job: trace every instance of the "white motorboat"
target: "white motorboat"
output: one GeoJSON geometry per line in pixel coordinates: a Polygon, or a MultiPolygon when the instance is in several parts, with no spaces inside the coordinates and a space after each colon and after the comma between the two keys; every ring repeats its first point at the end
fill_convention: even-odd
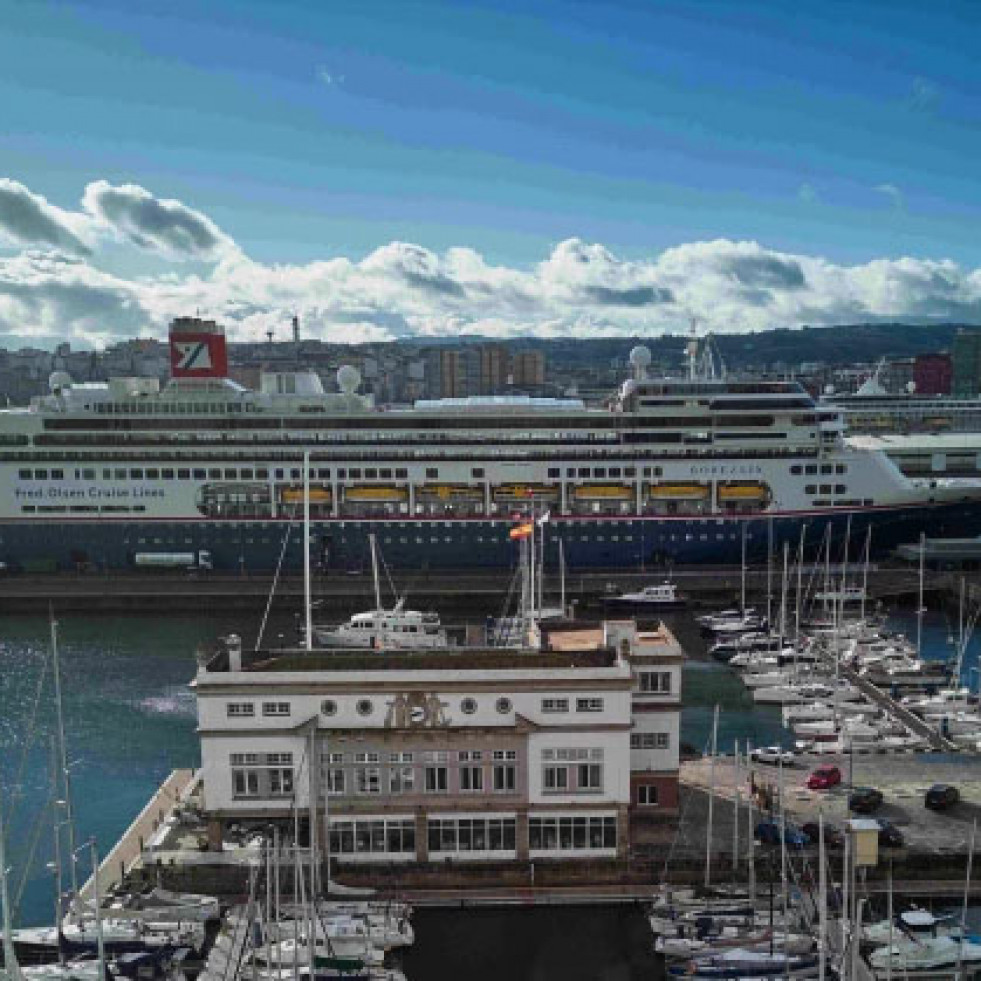
{"type": "Polygon", "coordinates": [[[978,708],[978,700],[968,688],[959,688],[955,689],[943,689],[929,696],[906,696],[901,699],[901,704],[910,711],[922,715],[942,715],[950,712],[965,711],[978,708]]]}
{"type": "Polygon", "coordinates": [[[760,930],[754,926],[749,932],[735,927],[726,927],[718,934],[710,934],[703,937],[682,937],[660,936],[655,939],[655,951],[661,954],[668,960],[688,959],[700,955],[712,955],[728,949],[739,948],[754,951],[774,949],[792,954],[808,954],[814,949],[814,938],[804,934],[786,934],[780,931],[760,930]]]}
{"type": "Polygon", "coordinates": [[[799,955],[767,950],[761,951],[738,948],[716,954],[696,957],[684,964],[671,965],[668,969],[669,975],[693,978],[718,979],[783,978],[815,978],[819,971],[818,957],[809,954],[799,955]]]}
{"type": "Polygon", "coordinates": [[[917,908],[913,908],[902,912],[891,921],[887,919],[864,925],[862,931],[862,936],[865,941],[879,945],[886,945],[909,938],[921,941],[939,936],[960,936],[960,927],[950,916],[938,917],[928,910],[917,908]]]}
{"type": "Polygon", "coordinates": [[[354,648],[400,650],[444,648],[448,646],[446,631],[441,628],[439,615],[434,612],[422,612],[405,609],[403,596],[390,608],[386,608],[382,601],[379,571],[379,559],[376,538],[372,533],[369,537],[375,598],[375,608],[371,611],[354,614],[347,622],[333,627],[313,626],[312,631],[316,646],[331,648],[354,648]]]}
{"type": "Polygon", "coordinates": [[[924,716],[924,720],[942,735],[954,735],[958,736],[973,735],[977,738],[981,738],[981,714],[965,712],[953,712],[942,714],[928,714],[924,716]]]}
{"type": "Polygon", "coordinates": [[[640,608],[653,610],[681,608],[687,604],[686,599],[678,594],[676,584],[669,582],[645,587],[639,591],[631,592],[626,592],[616,596],[606,597],[604,601],[606,606],[640,608]]]}
{"type": "Polygon", "coordinates": [[[950,968],[960,965],[981,965],[981,944],[946,936],[924,938],[906,938],[876,949],[869,956],[869,963],[875,971],[880,972],[889,970],[902,973],[950,968]]]}
{"type": "Polygon", "coordinates": [[[759,673],[744,674],[740,677],[743,683],[748,689],[769,688],[778,685],[787,685],[792,681],[792,676],[791,672],[778,670],[759,673]]]}

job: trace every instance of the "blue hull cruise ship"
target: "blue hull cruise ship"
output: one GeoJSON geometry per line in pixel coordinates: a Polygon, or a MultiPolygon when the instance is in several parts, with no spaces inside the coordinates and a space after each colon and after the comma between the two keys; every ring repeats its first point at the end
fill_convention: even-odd
{"type": "Polygon", "coordinates": [[[981,534],[981,481],[905,476],[885,453],[848,442],[838,409],[817,403],[795,382],[733,381],[703,370],[697,342],[691,342],[687,378],[649,378],[649,353],[642,347],[630,353],[634,376],[600,409],[575,399],[481,398],[421,401],[404,408],[382,408],[359,392],[360,375],[349,365],[338,372],[338,392],[327,392],[313,372],[266,373],[254,392],[228,379],[224,331],[214,322],[182,317],[171,326],[172,379],[162,390],[154,378],[116,378],[103,385],[75,385],[64,372],[52,375],[49,392],[27,408],[0,410],[0,560],[12,569],[92,569],[182,565],[237,571],[301,567],[305,486],[309,487],[312,561],[326,571],[359,568],[367,561],[369,533],[375,535],[388,560],[400,568],[508,567],[517,561],[517,547],[508,534],[516,519],[542,517],[546,562],[561,542],[570,567],[646,567],[669,563],[739,563],[744,539],[750,560],[804,537],[816,549],[828,529],[839,542],[849,528],[858,553],[870,526],[873,555],[918,538],[981,534]]]}

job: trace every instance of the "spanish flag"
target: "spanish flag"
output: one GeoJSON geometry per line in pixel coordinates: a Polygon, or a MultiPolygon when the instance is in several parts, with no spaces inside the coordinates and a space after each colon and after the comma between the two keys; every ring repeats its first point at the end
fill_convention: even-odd
{"type": "Polygon", "coordinates": [[[510,539],[514,540],[521,539],[531,536],[533,533],[533,523],[529,522],[517,525],[510,530],[509,535],[510,539]]]}

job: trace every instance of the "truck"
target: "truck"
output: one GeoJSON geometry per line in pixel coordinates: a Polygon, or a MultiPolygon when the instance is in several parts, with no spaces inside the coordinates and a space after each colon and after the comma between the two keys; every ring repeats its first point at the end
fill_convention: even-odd
{"type": "Polygon", "coordinates": [[[143,552],[135,553],[133,557],[133,564],[137,569],[166,570],[178,569],[187,570],[209,570],[213,569],[211,553],[207,550],[183,552],[143,552]]]}

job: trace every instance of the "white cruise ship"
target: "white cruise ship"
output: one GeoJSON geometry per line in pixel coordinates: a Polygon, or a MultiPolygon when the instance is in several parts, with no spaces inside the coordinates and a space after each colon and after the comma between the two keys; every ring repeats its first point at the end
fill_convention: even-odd
{"type": "Polygon", "coordinates": [[[562,540],[569,567],[628,567],[668,562],[739,562],[743,526],[751,559],[798,537],[802,521],[815,545],[829,523],[840,537],[849,519],[856,543],[873,524],[873,549],[880,553],[920,535],[981,534],[981,481],[906,477],[885,454],[847,443],[838,409],[820,406],[794,382],[739,382],[699,375],[694,341],[688,378],[648,378],[649,352],[639,347],[630,354],[634,372],[605,408],[588,408],[577,399],[480,398],[421,401],[406,409],[381,409],[358,391],[360,375],[350,366],[338,371],[339,393],[327,393],[313,372],[265,373],[256,392],[228,380],[224,330],[213,322],[181,317],[171,326],[172,380],[161,390],[155,380],[122,377],[103,385],[76,385],[62,372],[51,376],[51,392],[27,408],[0,411],[0,558],[10,568],[124,568],[149,555],[205,556],[214,569],[256,570],[274,567],[284,547],[288,567],[302,566],[303,459],[309,452],[314,561],[329,570],[363,566],[371,533],[398,568],[502,567],[515,564],[517,548],[508,533],[517,517],[546,513],[546,550],[562,540]]]}

